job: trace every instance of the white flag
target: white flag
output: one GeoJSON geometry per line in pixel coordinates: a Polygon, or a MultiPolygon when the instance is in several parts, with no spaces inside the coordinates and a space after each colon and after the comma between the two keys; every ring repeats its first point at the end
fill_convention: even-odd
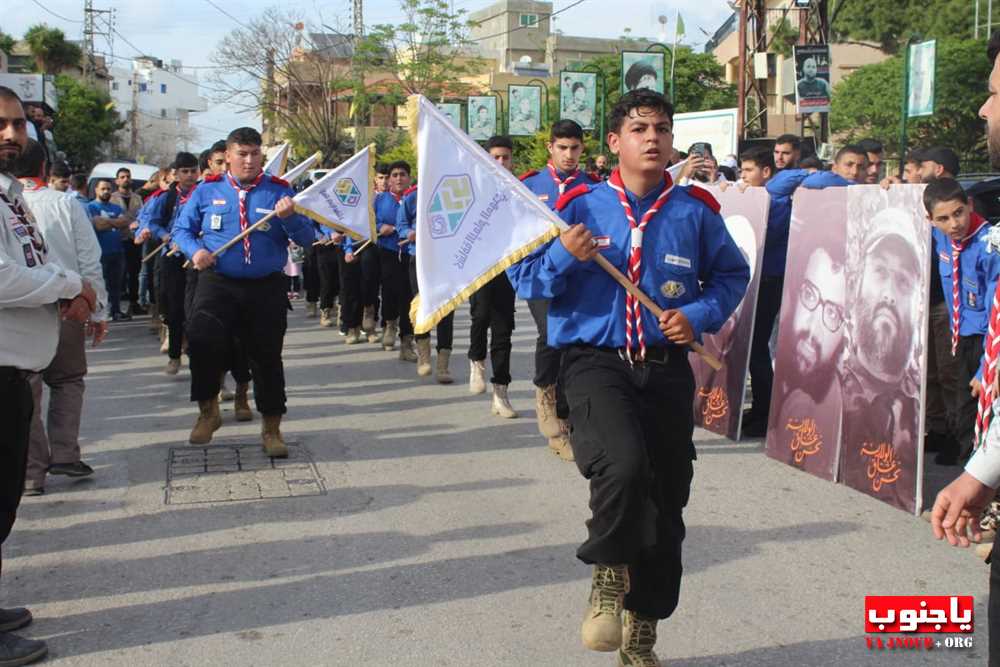
{"type": "Polygon", "coordinates": [[[410,308],[415,333],[427,332],[487,282],[558,234],[562,221],[512,174],[491,158],[483,148],[455,126],[432,103],[422,96],[412,96],[408,102],[411,133],[415,130],[420,184],[417,195],[416,234],[416,269],[420,293],[410,308]]]}
{"type": "Polygon", "coordinates": [[[275,152],[263,167],[264,173],[270,176],[275,176],[279,177],[285,173],[287,165],[290,149],[290,144],[286,142],[275,152]]]}
{"type": "Polygon", "coordinates": [[[374,143],[365,148],[294,197],[296,211],[309,217],[319,223],[345,233],[360,241],[376,238],[374,209],[374,168],[375,164],[374,143]]]}
{"type": "Polygon", "coordinates": [[[294,184],[301,177],[320,160],[323,155],[318,151],[311,156],[297,165],[292,169],[280,177],[290,184],[294,184]]]}

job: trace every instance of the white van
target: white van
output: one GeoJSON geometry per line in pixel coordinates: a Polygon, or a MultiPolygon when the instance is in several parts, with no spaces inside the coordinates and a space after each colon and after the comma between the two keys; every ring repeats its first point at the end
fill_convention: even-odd
{"type": "Polygon", "coordinates": [[[110,180],[114,189],[114,180],[119,169],[124,168],[131,172],[132,182],[132,191],[136,192],[148,181],[151,176],[159,170],[158,166],[125,162],[107,162],[96,165],[92,170],[88,179],[88,194],[90,198],[94,197],[96,182],[100,180],[110,180]]]}

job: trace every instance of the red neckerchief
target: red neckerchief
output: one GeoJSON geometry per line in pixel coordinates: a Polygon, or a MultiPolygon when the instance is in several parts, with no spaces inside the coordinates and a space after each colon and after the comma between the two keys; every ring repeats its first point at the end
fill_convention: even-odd
{"type": "MultiPolygon", "coordinates": [[[[240,184],[228,171],[226,175],[229,184],[237,191],[239,202],[239,211],[241,232],[246,231],[249,225],[246,203],[246,199],[247,193],[259,185],[265,176],[263,171],[258,175],[253,182],[245,186],[240,184]]],[[[250,264],[251,260],[250,247],[250,235],[243,237],[244,264],[250,264]]]]}
{"type": "MultiPolygon", "coordinates": [[[[624,185],[617,167],[610,176],[608,184],[616,192],[631,230],[630,252],[628,270],[628,278],[633,284],[638,285],[641,277],[641,261],[643,236],[646,226],[668,199],[673,186],[669,172],[664,174],[664,186],[654,202],[644,214],[640,222],[636,221],[626,194],[624,185]]],[[[627,292],[626,297],[626,352],[630,361],[634,361],[633,352],[633,330],[635,330],[639,349],[639,360],[645,359],[646,350],[641,315],[641,305],[638,298],[627,292]]]]}
{"type": "Polygon", "coordinates": [[[551,162],[548,162],[547,167],[553,180],[557,186],[560,197],[566,190],[570,183],[574,181],[580,174],[579,168],[577,169],[565,179],[560,179],[557,171],[551,162]]]}
{"type": "Polygon", "coordinates": [[[972,213],[970,228],[966,236],[959,241],[952,241],[951,265],[952,269],[952,306],[951,329],[951,349],[952,357],[956,355],[959,335],[960,319],[960,255],[969,242],[987,221],[976,213],[972,213]]]}
{"type": "Polygon", "coordinates": [[[35,191],[43,189],[47,187],[47,183],[43,180],[37,177],[27,177],[19,179],[28,191],[35,191]]]}

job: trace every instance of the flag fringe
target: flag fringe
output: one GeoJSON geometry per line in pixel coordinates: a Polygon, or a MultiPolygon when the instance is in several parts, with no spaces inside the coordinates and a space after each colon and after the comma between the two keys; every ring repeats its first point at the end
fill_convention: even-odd
{"type": "Polygon", "coordinates": [[[376,152],[376,144],[370,143],[367,147],[369,152],[368,159],[368,200],[369,204],[368,209],[369,214],[370,240],[374,243],[377,238],[377,231],[376,216],[374,210],[374,206],[375,194],[374,190],[375,176],[376,152]]]}
{"type": "Polygon", "coordinates": [[[328,219],[312,210],[304,207],[295,202],[295,211],[305,216],[322,225],[336,230],[349,236],[353,239],[359,241],[363,241],[367,240],[364,236],[338,223],[328,219]]]}
{"type": "Polygon", "coordinates": [[[411,301],[410,318],[413,323],[414,333],[421,334],[430,332],[438,323],[452,312],[463,302],[501,273],[521,261],[541,246],[558,236],[561,231],[553,225],[545,234],[511,253],[488,269],[465,288],[432,313],[427,320],[418,322],[417,318],[419,306],[419,294],[411,301]]]}

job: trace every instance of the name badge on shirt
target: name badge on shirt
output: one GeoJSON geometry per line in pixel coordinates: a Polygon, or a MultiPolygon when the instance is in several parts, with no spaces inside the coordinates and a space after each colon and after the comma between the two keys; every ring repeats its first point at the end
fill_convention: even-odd
{"type": "Polygon", "coordinates": [[[212,214],[210,220],[210,228],[214,231],[218,231],[222,229],[222,216],[217,214],[212,214]]]}
{"type": "Polygon", "coordinates": [[[216,206],[223,206],[227,204],[227,201],[224,199],[212,199],[212,204],[216,206]]]}
{"type": "Polygon", "coordinates": [[[257,208],[256,207],[255,212],[259,214],[268,214],[272,213],[272,210],[267,209],[263,208],[257,208]]]}
{"type": "Polygon", "coordinates": [[[547,201],[549,198],[550,197],[546,194],[540,194],[542,195],[538,195],[539,200],[543,201],[547,201]]]}
{"type": "Polygon", "coordinates": [[[610,236],[596,236],[592,238],[598,248],[609,248],[611,245],[611,241],[610,236]]]}
{"type": "Polygon", "coordinates": [[[692,266],[690,259],[670,254],[666,254],[664,262],[672,265],[690,269],[692,266]]]}

